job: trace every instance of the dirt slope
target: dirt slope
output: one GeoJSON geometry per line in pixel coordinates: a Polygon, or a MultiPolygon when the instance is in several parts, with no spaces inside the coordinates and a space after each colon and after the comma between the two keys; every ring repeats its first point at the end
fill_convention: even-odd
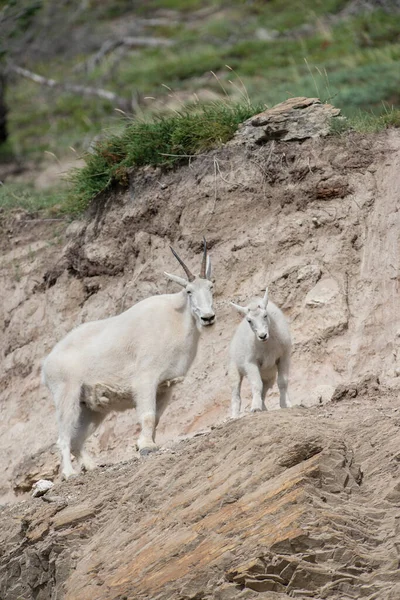
{"type": "Polygon", "coordinates": [[[399,409],[393,406],[396,395],[384,388],[338,404],[253,415],[216,427],[212,432],[172,446],[169,451],[116,465],[55,486],[46,502],[39,498],[1,510],[0,596],[3,600],[64,598],[69,600],[176,599],[183,600],[253,598],[276,600],[292,597],[345,600],[359,598],[394,600],[400,596],[399,554],[400,478],[398,445],[399,409]]]}

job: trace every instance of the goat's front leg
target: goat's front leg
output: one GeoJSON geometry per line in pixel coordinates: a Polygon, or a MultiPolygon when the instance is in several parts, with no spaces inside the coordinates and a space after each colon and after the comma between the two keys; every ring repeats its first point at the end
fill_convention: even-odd
{"type": "Polygon", "coordinates": [[[136,398],[136,402],[138,417],[141,428],[141,432],[137,442],[138,449],[141,455],[146,455],[153,451],[157,450],[158,448],[154,441],[156,425],[156,395],[157,387],[151,384],[134,390],[134,395],[136,398]]]}
{"type": "Polygon", "coordinates": [[[276,372],[273,377],[269,378],[270,379],[263,380],[263,390],[262,394],[263,404],[263,410],[267,410],[265,403],[267,393],[274,385],[276,376],[276,372]]]}
{"type": "Polygon", "coordinates": [[[290,408],[292,405],[290,401],[287,389],[288,389],[289,374],[290,362],[290,356],[283,355],[279,360],[277,364],[278,372],[278,386],[280,394],[280,408],[290,408]]]}
{"type": "Polygon", "coordinates": [[[259,369],[257,365],[250,362],[246,367],[246,373],[250,383],[252,391],[252,397],[251,412],[257,412],[263,410],[263,401],[262,397],[263,389],[263,383],[259,369]]]}

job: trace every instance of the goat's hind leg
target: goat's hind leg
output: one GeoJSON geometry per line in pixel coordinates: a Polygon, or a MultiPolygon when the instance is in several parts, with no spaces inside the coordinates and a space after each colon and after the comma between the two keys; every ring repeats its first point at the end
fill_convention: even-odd
{"type": "Polygon", "coordinates": [[[286,354],[281,357],[277,363],[278,375],[278,384],[280,395],[280,408],[290,408],[292,405],[289,398],[288,391],[289,374],[290,364],[290,354],[286,354]]]}
{"type": "Polygon", "coordinates": [[[156,451],[158,448],[154,440],[157,421],[156,413],[157,409],[156,405],[157,387],[154,383],[147,382],[147,384],[143,384],[140,389],[133,389],[133,394],[136,399],[136,404],[138,416],[141,427],[141,432],[137,442],[137,444],[140,454],[144,456],[153,451],[156,451]]]}
{"type": "Polygon", "coordinates": [[[55,393],[54,397],[56,408],[59,432],[59,437],[57,443],[61,454],[62,464],[62,476],[65,480],[76,474],[71,461],[71,441],[75,434],[80,415],[80,387],[73,389],[63,386],[60,390],[55,393]]]}
{"type": "Polygon", "coordinates": [[[232,390],[231,405],[231,418],[235,419],[239,417],[241,405],[241,393],[240,395],[242,381],[243,377],[234,363],[229,365],[229,379],[231,386],[232,390]]]}
{"type": "Polygon", "coordinates": [[[105,416],[105,413],[97,412],[93,411],[83,404],[81,404],[79,417],[75,431],[71,440],[71,448],[72,452],[76,458],[81,469],[88,471],[93,470],[97,466],[95,462],[83,447],[87,439],[95,430],[103,420],[105,416]]]}

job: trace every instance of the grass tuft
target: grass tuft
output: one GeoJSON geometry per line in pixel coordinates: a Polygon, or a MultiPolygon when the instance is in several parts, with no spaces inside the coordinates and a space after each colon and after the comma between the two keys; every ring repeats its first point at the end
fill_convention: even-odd
{"type": "Polygon", "coordinates": [[[135,120],[128,124],[122,134],[118,136],[114,135],[98,143],[90,154],[85,156],[86,164],[82,169],[74,171],[70,178],[73,188],[67,203],[66,210],[72,213],[82,212],[101,193],[116,183],[126,186],[129,180],[128,172],[130,167],[149,165],[170,168],[187,161],[191,157],[226,143],[234,134],[240,123],[265,108],[261,104],[254,106],[248,103],[237,104],[219,102],[203,106],[196,105],[168,116],[160,116],[151,121],[135,120]]]}
{"type": "Polygon", "coordinates": [[[346,119],[333,119],[331,123],[331,135],[337,135],[344,134],[353,131],[366,134],[371,133],[376,133],[392,127],[400,127],[400,110],[393,107],[389,109],[384,105],[384,112],[378,115],[371,112],[362,111],[346,119]]]}

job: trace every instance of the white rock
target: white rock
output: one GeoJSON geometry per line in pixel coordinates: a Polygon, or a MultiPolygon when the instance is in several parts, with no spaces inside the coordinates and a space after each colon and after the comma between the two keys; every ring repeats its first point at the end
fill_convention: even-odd
{"type": "Polygon", "coordinates": [[[335,298],[339,296],[340,292],[339,287],[337,281],[332,278],[326,278],[319,281],[309,292],[306,297],[305,302],[306,306],[315,307],[331,303],[335,298]]]}
{"type": "Polygon", "coordinates": [[[315,264],[309,264],[299,268],[297,275],[297,281],[299,282],[305,279],[318,279],[318,278],[321,274],[321,270],[319,266],[315,264]]]}
{"type": "Polygon", "coordinates": [[[267,41],[271,41],[279,37],[279,31],[270,29],[262,28],[258,28],[255,32],[255,36],[258,40],[267,41]]]}
{"type": "Polygon", "coordinates": [[[304,343],[316,338],[327,338],[342,332],[348,325],[348,310],[346,302],[346,295],[341,292],[341,283],[332,278],[323,278],[308,292],[305,298],[305,305],[298,318],[295,319],[292,324],[292,334],[297,343],[304,343]]]}
{"type": "Polygon", "coordinates": [[[39,497],[44,495],[48,490],[52,488],[54,484],[53,483],[52,481],[48,480],[41,479],[34,484],[32,488],[32,497],[39,497]]]}

